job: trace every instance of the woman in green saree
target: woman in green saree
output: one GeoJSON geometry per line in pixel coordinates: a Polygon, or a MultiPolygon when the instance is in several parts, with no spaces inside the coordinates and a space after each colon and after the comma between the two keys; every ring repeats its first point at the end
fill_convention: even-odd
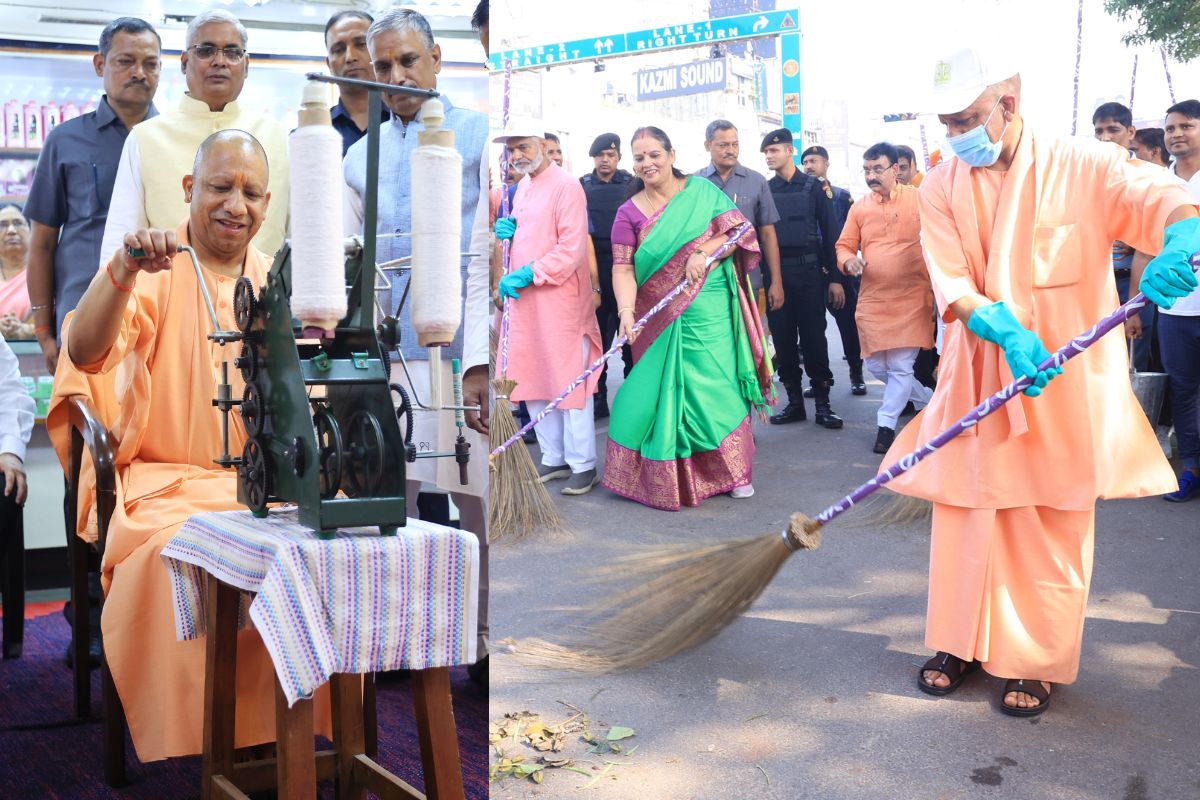
{"type": "Polygon", "coordinates": [[[764,413],[774,394],[763,332],[746,283],[746,273],[758,265],[759,251],[753,229],[740,239],[732,254],[708,269],[704,262],[745,219],[730,200],[707,179],[686,176],[674,167],[675,153],[665,132],[648,126],[635,132],[631,145],[637,176],[631,187],[632,196],[617,212],[613,230],[613,284],[619,310],[620,334],[628,334],[635,320],[686,278],[690,286],[650,320],[631,342],[636,363],[615,397],[612,411],[603,484],[616,493],[657,509],[678,510],[725,491],[739,498],[753,495],[751,480],[754,443],[751,431],[751,410],[764,413]]]}

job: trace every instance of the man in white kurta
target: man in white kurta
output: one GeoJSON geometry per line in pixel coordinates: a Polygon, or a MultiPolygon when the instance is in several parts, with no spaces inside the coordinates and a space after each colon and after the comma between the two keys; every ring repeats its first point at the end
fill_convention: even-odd
{"type": "Polygon", "coordinates": [[[253,135],[261,143],[270,164],[270,192],[275,199],[253,243],[257,249],[272,258],[285,238],[288,215],[288,167],[287,130],[278,120],[239,106],[237,101],[248,73],[247,34],[241,23],[227,11],[215,10],[198,15],[188,26],[181,63],[188,89],[174,109],[163,109],[159,115],[133,127],[123,146],[101,245],[101,270],[128,231],[149,228],[173,229],[189,212],[181,187],[183,176],[190,174],[197,149],[210,134],[223,129],[241,129],[253,135]]]}

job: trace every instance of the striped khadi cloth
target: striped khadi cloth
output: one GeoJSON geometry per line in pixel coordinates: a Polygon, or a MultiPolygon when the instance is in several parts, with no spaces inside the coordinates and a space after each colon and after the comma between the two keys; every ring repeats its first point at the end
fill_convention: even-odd
{"type": "Polygon", "coordinates": [[[326,541],[298,523],[295,508],[274,510],[265,518],[257,519],[248,511],[209,513],[191,517],[160,553],[171,575],[177,639],[189,640],[205,636],[205,573],[211,573],[223,582],[256,595],[249,605],[249,617],[265,642],[290,705],[311,693],[336,673],[363,673],[404,668],[415,670],[473,663],[476,658],[476,617],[479,568],[478,541],[473,534],[413,519],[393,537],[380,536],[376,527],[345,529],[326,541]]]}

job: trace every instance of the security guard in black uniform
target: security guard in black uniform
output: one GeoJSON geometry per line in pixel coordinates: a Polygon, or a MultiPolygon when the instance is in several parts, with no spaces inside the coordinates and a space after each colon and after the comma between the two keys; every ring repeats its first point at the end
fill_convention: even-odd
{"type": "Polygon", "coordinates": [[[832,382],[826,337],[826,299],[830,282],[842,283],[843,277],[837,268],[834,244],[841,226],[837,224],[832,203],[823,191],[818,180],[799,171],[794,164],[793,136],[788,129],[778,129],[766,135],[760,148],[775,176],[767,182],[781,219],[776,226],[780,255],[780,268],[787,304],[781,309],[768,311],[768,319],[775,348],[775,363],[788,397],[788,404],[769,420],[774,425],[805,420],[800,351],[814,392],[815,420],[817,424],[830,429],[842,428],[844,421],[832,411],[829,401],[829,387],[832,382]]]}
{"type": "MultiPolygon", "coordinates": [[[[616,134],[607,133],[595,138],[588,153],[594,159],[595,167],[591,173],[580,178],[585,194],[600,283],[601,303],[596,312],[604,350],[610,347],[619,325],[617,306],[612,284],[613,259],[612,255],[611,232],[617,210],[627,197],[632,174],[617,167],[620,157],[620,139],[616,134]]],[[[607,368],[601,373],[594,405],[594,415],[597,419],[610,415],[607,399],[607,368]]],[[[627,344],[622,350],[624,372],[627,377],[632,367],[632,350],[627,344]]]]}
{"type": "MultiPolygon", "coordinates": [[[[837,309],[830,303],[829,310],[837,324],[845,356],[849,366],[851,393],[859,396],[866,395],[867,391],[863,375],[863,364],[855,316],[857,302],[859,278],[843,277],[843,302],[837,309]]],[[[818,144],[806,149],[801,155],[802,165],[806,174],[816,177],[820,182],[827,197],[832,200],[837,224],[836,233],[832,238],[835,244],[854,201],[847,189],[834,186],[827,179],[829,156],[827,150],[818,144]]],[[[811,388],[805,391],[805,397],[813,397],[811,388]]]]}

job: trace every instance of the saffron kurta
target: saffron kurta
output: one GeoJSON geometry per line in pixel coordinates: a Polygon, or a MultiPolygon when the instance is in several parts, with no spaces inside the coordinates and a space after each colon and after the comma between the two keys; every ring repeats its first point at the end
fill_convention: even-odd
{"type": "MultiPolygon", "coordinates": [[[[1019,396],[890,485],[897,491],[935,501],[926,645],[966,659],[979,658],[992,675],[1067,683],[1076,677],[1091,564],[1094,505],[1097,497],[1136,497],[1174,490],[1175,479],[1129,386],[1124,341],[1109,335],[1071,362],[1038,398],[1019,396]]],[[[1052,351],[1112,311],[1118,303],[1110,261],[1112,240],[1120,239],[1145,252],[1158,252],[1166,219],[1176,208],[1195,203],[1163,170],[1132,160],[1117,147],[1089,141],[1040,139],[1027,127],[1007,172],[971,168],[955,158],[930,172],[920,192],[923,244],[940,311],[947,322],[937,391],[928,407],[899,436],[884,461],[897,459],[953,422],[1013,378],[1000,348],[973,335],[948,307],[974,291],[1006,304],[1052,351]]]]}
{"type": "MultiPolygon", "coordinates": [[[[221,453],[220,415],[212,403],[220,377],[221,347],[205,338],[211,326],[189,256],[180,252],[166,272],[140,274],[127,305],[117,339],[103,362],[76,366],[69,357],[60,358],[47,428],[65,469],[70,437],[68,396],[86,393],[120,444],[115,458],[117,499],[101,569],[106,598],[101,622],[106,655],[140,761],[200,753],[203,722],[205,640],[176,642],[169,574],[158,553],[190,514],[237,509],[235,471],[218,469],[211,461],[221,453]]],[[[241,747],[275,740],[273,666],[257,632],[245,630],[238,635],[236,746],[241,747]]],[[[222,329],[233,329],[233,278],[206,273],[206,282],[222,329]]],[[[262,254],[249,248],[243,274],[260,286],[269,268],[262,254]]],[[[230,414],[230,452],[240,453],[246,436],[239,414],[230,414]]],[[[80,532],[86,536],[91,509],[90,490],[81,496],[80,532]]],[[[238,369],[229,369],[234,396],[240,397],[244,387],[238,369]]],[[[188,242],[186,221],[177,231],[179,243],[188,242]]],[[[327,728],[327,705],[321,705],[317,714],[327,728]]],[[[108,281],[107,271],[102,269],[94,280],[108,281]]]]}
{"type": "MultiPolygon", "coordinates": [[[[510,246],[510,263],[512,270],[531,264],[535,282],[520,291],[520,298],[510,303],[507,376],[518,383],[511,400],[550,400],[558,396],[601,352],[601,341],[593,305],[587,250],[587,230],[586,197],[578,180],[552,162],[540,175],[523,179],[515,198],[513,213],[517,220],[517,230],[510,246]],[[589,350],[585,361],[581,361],[581,342],[586,338],[589,350]]],[[[587,397],[595,392],[600,372],[595,373],[557,408],[565,410],[583,408],[587,397]]]]}
{"type": "Polygon", "coordinates": [[[870,192],[852,205],[835,248],[838,267],[844,272],[844,263],[861,252],[866,265],[863,271],[855,315],[862,357],[893,348],[931,348],[933,343],[933,296],[927,269],[922,255],[918,190],[913,187],[897,184],[886,201],[875,192],[870,192]]]}

